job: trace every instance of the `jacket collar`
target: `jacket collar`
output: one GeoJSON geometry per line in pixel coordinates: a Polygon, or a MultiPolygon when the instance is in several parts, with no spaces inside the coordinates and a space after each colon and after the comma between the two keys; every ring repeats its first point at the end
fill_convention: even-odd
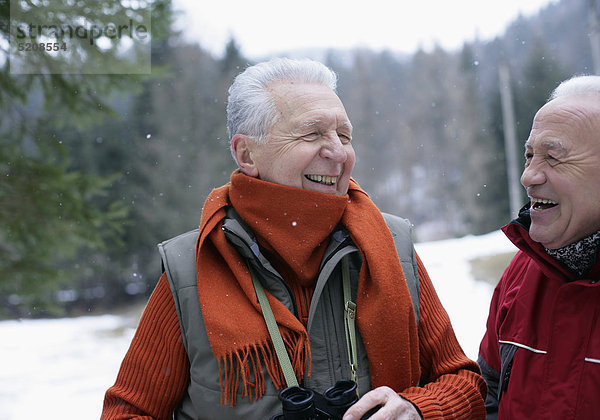
{"type": "MultiPolygon", "coordinates": [[[[258,277],[263,286],[267,290],[287,307],[292,313],[297,314],[297,311],[291,290],[277,271],[271,264],[261,251],[259,244],[251,229],[232,206],[226,209],[226,216],[223,221],[222,229],[228,241],[237,251],[243,260],[248,264],[252,265],[258,272],[263,273],[258,277]]],[[[321,267],[342,247],[352,244],[349,233],[339,224],[331,234],[331,239],[321,263],[321,267]]]]}
{"type": "MultiPolygon", "coordinates": [[[[517,217],[501,229],[512,243],[534,260],[547,277],[552,278],[559,278],[563,281],[571,281],[578,280],[577,275],[565,265],[546,253],[543,245],[533,240],[529,235],[529,229],[531,224],[530,209],[529,203],[520,209],[517,217]]],[[[584,275],[584,278],[598,279],[600,276],[600,261],[597,261],[588,274],[584,275]]]]}
{"type": "MultiPolygon", "coordinates": [[[[228,207],[226,213],[222,228],[228,241],[232,244],[245,260],[256,259],[265,268],[274,274],[278,275],[276,271],[262,253],[255,236],[251,229],[247,224],[239,215],[233,207],[228,207]]],[[[348,231],[343,226],[339,225],[333,231],[330,236],[330,241],[322,261],[321,266],[343,245],[352,244],[348,231]]]]}

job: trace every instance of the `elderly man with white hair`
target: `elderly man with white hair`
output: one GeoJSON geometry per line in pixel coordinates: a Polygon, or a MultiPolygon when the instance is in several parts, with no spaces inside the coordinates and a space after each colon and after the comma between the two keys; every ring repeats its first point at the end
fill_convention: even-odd
{"type": "Polygon", "coordinates": [[[267,419],[281,415],[293,419],[340,418],[356,420],[377,409],[372,419],[462,418],[471,420],[484,417],[485,383],[475,362],[465,357],[425,269],[414,250],[410,236],[410,223],[395,216],[382,214],[351,176],[355,161],[351,123],[335,90],[336,75],[323,64],[309,60],[276,59],[249,67],[237,77],[229,90],[227,117],[231,151],[239,168],[230,176],[230,182],[212,191],[203,206],[199,229],[160,244],[164,271],[149,301],[115,383],[107,392],[102,419],[267,419]]]}
{"type": "Polygon", "coordinates": [[[525,165],[521,179],[530,201],[522,210],[516,219],[503,228],[506,235],[520,249],[506,270],[494,292],[485,335],[480,347],[479,363],[489,388],[486,403],[488,418],[513,419],[585,419],[600,418],[600,400],[597,393],[600,388],[600,264],[598,257],[600,246],[600,76],[578,76],[561,83],[552,94],[549,101],[536,113],[530,135],[525,144],[525,165]]]}

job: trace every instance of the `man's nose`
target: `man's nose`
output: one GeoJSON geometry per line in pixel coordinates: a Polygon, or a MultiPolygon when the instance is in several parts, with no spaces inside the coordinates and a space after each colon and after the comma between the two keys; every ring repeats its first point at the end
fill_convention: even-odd
{"type": "Polygon", "coordinates": [[[542,184],[546,181],[546,177],[537,160],[533,159],[528,166],[524,168],[521,178],[521,184],[526,188],[536,185],[542,184]]]}
{"type": "Polygon", "coordinates": [[[321,149],[321,156],[324,158],[333,160],[337,162],[345,162],[347,159],[347,152],[345,147],[341,140],[337,134],[336,134],[329,137],[326,142],[321,149]]]}

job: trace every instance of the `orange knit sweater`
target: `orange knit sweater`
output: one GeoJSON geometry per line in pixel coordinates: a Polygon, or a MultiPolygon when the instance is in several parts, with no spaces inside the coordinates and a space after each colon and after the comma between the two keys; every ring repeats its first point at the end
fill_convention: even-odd
{"type": "MultiPolygon", "coordinates": [[[[171,419],[173,411],[183,396],[189,380],[189,366],[183,343],[173,300],[166,276],[163,274],[154,291],[143,314],[130,348],[125,357],[115,383],[106,393],[102,419],[171,419]]],[[[414,387],[403,390],[399,393],[418,407],[424,419],[481,419],[485,418],[484,398],[486,394],[486,385],[479,373],[478,365],[466,357],[455,338],[449,319],[441,304],[422,262],[417,257],[421,296],[419,331],[419,348],[423,387],[414,387]]]]}

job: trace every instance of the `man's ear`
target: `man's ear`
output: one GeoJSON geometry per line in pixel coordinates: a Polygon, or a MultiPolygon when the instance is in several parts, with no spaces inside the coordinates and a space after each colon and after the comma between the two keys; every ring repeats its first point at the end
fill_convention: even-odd
{"type": "Polygon", "coordinates": [[[246,135],[236,134],[232,139],[232,149],[238,166],[243,173],[249,176],[258,177],[258,169],[255,162],[252,157],[252,151],[256,145],[255,141],[246,135]]]}

